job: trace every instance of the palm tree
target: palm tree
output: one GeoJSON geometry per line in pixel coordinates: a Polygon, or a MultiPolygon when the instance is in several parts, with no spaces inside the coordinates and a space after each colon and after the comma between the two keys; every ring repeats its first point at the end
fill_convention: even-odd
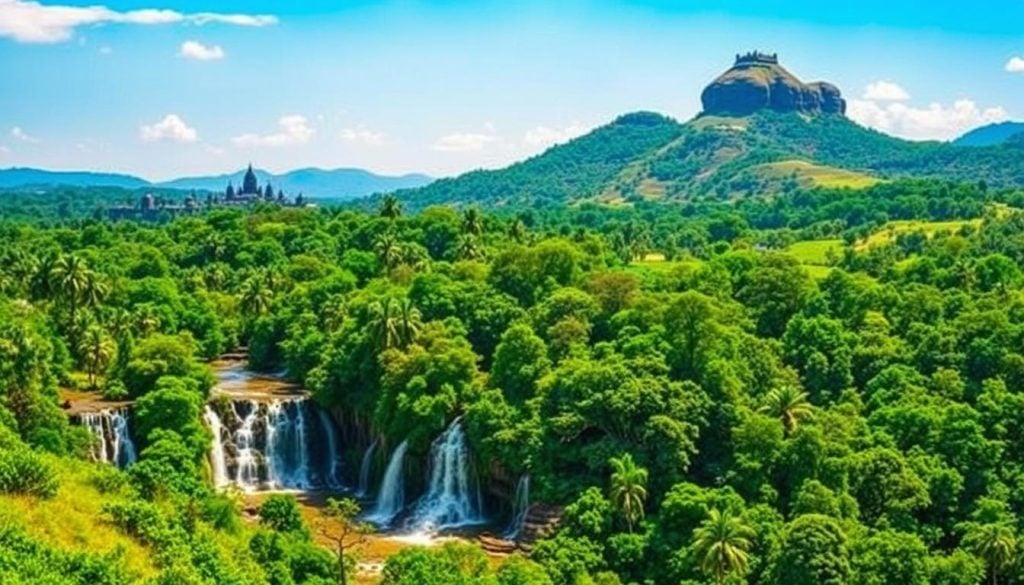
{"type": "Polygon", "coordinates": [[[88,374],[91,388],[97,388],[96,380],[97,374],[108,366],[115,353],[115,345],[109,336],[98,326],[93,326],[88,329],[79,344],[78,349],[83,361],[83,366],[88,374]]]}
{"type": "Polygon", "coordinates": [[[484,229],[484,219],[479,209],[475,207],[471,207],[466,209],[463,215],[462,226],[463,233],[475,236],[482,236],[484,229]]]}
{"type": "Polygon", "coordinates": [[[88,287],[90,278],[88,266],[82,258],[73,254],[59,256],[54,263],[50,273],[50,289],[65,302],[68,307],[72,322],[88,287]]]}
{"type": "Polygon", "coordinates": [[[507,233],[510,239],[520,244],[525,242],[528,235],[528,231],[526,225],[521,219],[517,218],[508,226],[507,233]]]}
{"type": "Polygon", "coordinates": [[[369,307],[370,323],[370,330],[379,348],[387,349],[400,345],[401,339],[399,324],[399,319],[393,299],[386,297],[383,301],[374,302],[369,307]]]}
{"type": "Polygon", "coordinates": [[[379,260],[386,270],[390,272],[401,262],[402,256],[402,250],[397,240],[393,234],[389,233],[383,233],[376,240],[374,246],[379,260]]]}
{"type": "Polygon", "coordinates": [[[742,573],[746,571],[749,559],[748,552],[755,532],[739,518],[733,517],[728,511],[721,513],[716,509],[711,509],[706,520],[694,531],[693,545],[703,573],[714,578],[717,584],[721,585],[730,573],[742,573]]]}
{"type": "Polygon", "coordinates": [[[422,319],[420,311],[414,306],[410,299],[406,298],[399,304],[398,317],[398,330],[400,343],[403,347],[413,343],[418,335],[422,325],[422,319]]]}
{"type": "Polygon", "coordinates": [[[612,468],[611,483],[611,498],[614,505],[619,509],[627,523],[628,530],[632,533],[634,524],[644,517],[644,504],[648,494],[646,487],[649,471],[636,465],[631,454],[627,453],[620,458],[611,458],[609,463],[612,468]]]}
{"type": "Polygon", "coordinates": [[[760,411],[771,415],[781,420],[787,435],[795,431],[801,420],[812,418],[814,413],[813,405],[809,403],[807,394],[788,384],[771,390],[765,398],[765,402],[760,411]]]}
{"type": "Polygon", "coordinates": [[[153,306],[147,303],[139,306],[136,310],[134,318],[136,327],[141,337],[145,338],[160,328],[162,323],[153,306]]]}
{"type": "Polygon", "coordinates": [[[249,315],[261,316],[269,311],[272,300],[272,293],[265,280],[257,276],[253,276],[243,283],[241,294],[241,305],[244,312],[249,315]]]}
{"type": "Polygon", "coordinates": [[[463,260],[474,260],[483,257],[483,251],[476,236],[467,233],[459,236],[456,246],[456,257],[463,260]]]}
{"type": "Polygon", "coordinates": [[[401,204],[396,196],[391,194],[385,196],[382,200],[380,208],[380,216],[386,218],[394,222],[402,213],[402,209],[401,204]]]}
{"type": "Polygon", "coordinates": [[[998,585],[998,575],[1003,572],[1015,562],[1017,541],[1013,529],[1006,523],[992,523],[975,526],[967,535],[965,540],[972,548],[977,556],[986,562],[990,575],[990,581],[992,585],[998,585]]]}

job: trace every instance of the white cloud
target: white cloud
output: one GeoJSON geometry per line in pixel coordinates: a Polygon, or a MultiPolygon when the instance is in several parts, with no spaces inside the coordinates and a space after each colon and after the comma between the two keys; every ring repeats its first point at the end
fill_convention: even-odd
{"type": "Polygon", "coordinates": [[[0,154],[8,154],[11,152],[9,148],[4,145],[0,145],[0,154]]]}
{"type": "Polygon", "coordinates": [[[1024,57],[1017,56],[1013,56],[1008,61],[1005,66],[1005,71],[1013,73],[1024,73],[1024,57]]]}
{"type": "Polygon", "coordinates": [[[205,61],[222,59],[226,56],[221,46],[217,45],[207,46],[198,41],[190,40],[182,43],[179,54],[183,57],[196,60],[205,61]]]}
{"type": "Polygon", "coordinates": [[[904,101],[910,98],[909,93],[899,85],[893,82],[883,80],[879,80],[871,83],[866,87],[863,99],[875,101],[904,101]]]}
{"type": "Polygon", "coordinates": [[[152,125],[143,125],[140,129],[140,137],[145,142],[170,141],[182,143],[191,143],[198,140],[198,132],[193,128],[188,126],[184,120],[175,114],[168,114],[160,121],[152,125]]]}
{"type": "Polygon", "coordinates": [[[357,143],[369,146],[379,146],[383,144],[385,140],[385,135],[380,132],[376,132],[363,128],[346,128],[341,130],[340,134],[341,138],[349,142],[357,143]]]}
{"type": "Polygon", "coordinates": [[[498,140],[496,136],[492,134],[457,132],[441,137],[432,145],[432,149],[436,151],[449,152],[461,152],[478,151],[482,150],[485,146],[498,140]]]}
{"type": "Polygon", "coordinates": [[[586,129],[582,126],[578,124],[574,124],[560,129],[554,129],[543,126],[538,126],[527,131],[523,137],[523,141],[527,146],[536,147],[546,147],[561,143],[566,142],[585,133],[586,129]]]}
{"type": "Polygon", "coordinates": [[[260,135],[251,133],[233,137],[232,142],[238,146],[245,147],[275,147],[297,145],[307,143],[315,133],[314,129],[309,126],[307,118],[301,115],[288,115],[279,119],[278,124],[280,128],[280,132],[264,135],[260,135]]]}
{"type": "Polygon", "coordinates": [[[209,23],[217,23],[241,26],[265,26],[275,24],[278,18],[270,15],[226,14],[208,12],[189,14],[167,9],[144,9],[125,11],[117,11],[102,5],[86,6],[57,5],[25,0],[0,0],[0,37],[8,37],[18,42],[29,43],[56,43],[66,41],[73,37],[76,27],[113,23],[143,25],[186,23],[201,25],[209,23]]]}
{"type": "Polygon", "coordinates": [[[851,100],[848,107],[847,115],[853,120],[863,125],[909,139],[927,139],[948,140],[960,135],[965,131],[981,125],[1007,120],[1007,112],[1001,107],[980,108],[973,100],[961,99],[948,106],[940,103],[933,103],[923,108],[916,108],[900,102],[881,103],[870,100],[851,100]]]}
{"type": "Polygon", "coordinates": [[[108,46],[104,46],[100,48],[99,47],[98,52],[102,55],[109,55],[113,53],[113,49],[108,46]]]}
{"type": "Polygon", "coordinates": [[[16,140],[23,142],[30,143],[38,143],[41,141],[39,139],[26,133],[22,128],[16,126],[10,129],[10,136],[16,140]]]}

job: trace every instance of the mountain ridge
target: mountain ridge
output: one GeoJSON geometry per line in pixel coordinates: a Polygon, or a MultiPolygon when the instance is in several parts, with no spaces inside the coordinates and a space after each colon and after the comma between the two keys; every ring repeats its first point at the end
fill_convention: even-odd
{"type": "MultiPolygon", "coordinates": [[[[422,186],[430,183],[435,179],[424,174],[384,175],[357,168],[322,169],[313,167],[305,167],[278,174],[263,170],[255,171],[262,185],[269,181],[277,189],[282,189],[292,196],[302,192],[305,196],[323,199],[352,199],[379,193],[422,186]]],[[[85,171],[56,171],[27,167],[13,167],[0,170],[0,188],[20,188],[36,186],[113,187],[133,189],[147,188],[210,191],[219,192],[225,189],[230,180],[238,187],[245,170],[217,175],[183,177],[166,181],[153,182],[136,176],[126,174],[85,171]]]]}

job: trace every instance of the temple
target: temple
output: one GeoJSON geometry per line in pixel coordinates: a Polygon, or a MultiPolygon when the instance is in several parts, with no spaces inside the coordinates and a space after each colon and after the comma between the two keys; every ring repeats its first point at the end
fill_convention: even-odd
{"type": "Polygon", "coordinates": [[[777,53],[768,54],[757,51],[753,51],[742,55],[737,53],[736,56],[734,66],[757,64],[779,65],[777,53]]]}
{"type": "Polygon", "coordinates": [[[107,209],[108,218],[115,220],[128,220],[157,221],[181,215],[190,215],[213,207],[235,207],[252,205],[258,203],[269,203],[292,207],[306,207],[305,197],[300,193],[292,200],[288,199],[282,190],[275,191],[269,181],[262,188],[250,163],[245,173],[240,186],[237,190],[230,181],[223,193],[207,192],[204,204],[200,204],[195,191],[186,196],[183,201],[179,203],[163,196],[158,196],[148,193],[141,197],[137,204],[118,205],[107,209]]]}

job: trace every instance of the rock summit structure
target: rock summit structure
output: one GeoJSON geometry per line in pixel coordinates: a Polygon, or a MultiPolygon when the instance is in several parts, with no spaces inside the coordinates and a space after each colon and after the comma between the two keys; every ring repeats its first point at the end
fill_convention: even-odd
{"type": "Polygon", "coordinates": [[[778,63],[778,55],[754,52],[736,56],[735,64],[702,91],[703,115],[745,116],[762,109],[769,109],[781,112],[797,112],[811,115],[824,114],[845,114],[846,103],[837,87],[825,82],[804,83],[778,63]]]}

